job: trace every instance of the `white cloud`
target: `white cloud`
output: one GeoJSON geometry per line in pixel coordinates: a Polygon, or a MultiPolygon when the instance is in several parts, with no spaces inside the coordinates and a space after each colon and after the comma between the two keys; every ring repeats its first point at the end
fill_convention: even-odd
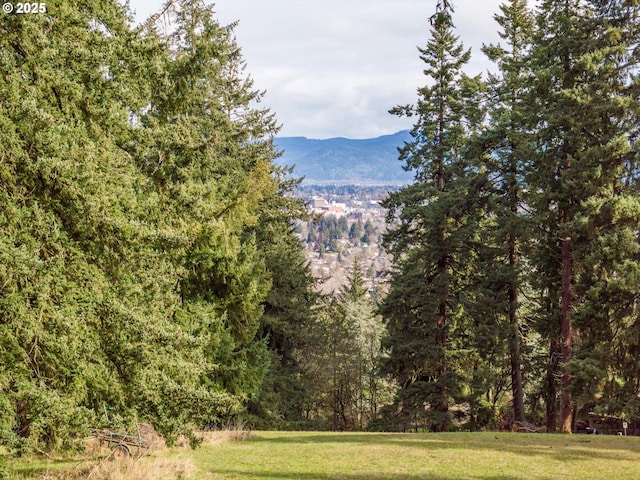
{"type": "MultiPolygon", "coordinates": [[[[272,109],[283,126],[281,135],[320,138],[339,136],[365,138],[409,128],[411,124],[408,119],[399,119],[387,113],[393,105],[411,103],[416,100],[416,89],[427,81],[422,74],[424,67],[418,56],[417,46],[424,46],[429,38],[429,18],[435,10],[436,0],[216,0],[214,8],[222,25],[240,20],[235,32],[256,87],[267,92],[262,105],[272,109]]],[[[498,11],[499,0],[455,0],[454,23],[465,46],[472,47],[472,59],[467,71],[474,74],[491,69],[480,50],[482,43],[498,42],[493,14],[498,11]]],[[[132,8],[149,8],[150,2],[143,0],[131,0],[132,8]]]]}

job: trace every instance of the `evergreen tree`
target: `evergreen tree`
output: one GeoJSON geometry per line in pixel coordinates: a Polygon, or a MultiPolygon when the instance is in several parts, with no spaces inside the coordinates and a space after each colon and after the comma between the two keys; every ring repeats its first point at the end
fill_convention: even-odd
{"type": "MultiPolygon", "coordinates": [[[[558,252],[555,247],[555,238],[547,255],[553,254],[559,263],[556,267],[560,274],[559,284],[560,356],[563,366],[561,373],[561,427],[563,431],[571,431],[572,400],[571,395],[571,376],[568,366],[571,356],[573,334],[572,329],[572,286],[574,271],[573,242],[570,225],[575,215],[573,208],[583,193],[566,187],[575,166],[574,160],[580,153],[579,139],[571,135],[571,116],[578,114],[577,105],[566,93],[578,82],[579,74],[575,59],[586,49],[578,47],[577,38],[585,34],[578,20],[582,14],[579,2],[573,1],[544,2],[538,18],[538,34],[533,52],[535,74],[541,81],[534,95],[545,95],[537,98],[543,109],[537,115],[540,140],[537,146],[540,152],[539,160],[534,166],[534,174],[540,179],[532,178],[532,189],[539,190],[540,196],[535,198],[538,211],[545,216],[544,224],[554,236],[561,239],[558,252]]],[[[554,288],[547,293],[552,296],[558,291],[554,288]]],[[[553,429],[552,422],[548,418],[547,427],[553,429]]],[[[548,403],[555,402],[555,398],[550,397],[548,403]]],[[[551,299],[550,304],[555,304],[555,300],[551,299]]]]}
{"type": "Polygon", "coordinates": [[[461,311],[460,294],[464,288],[467,265],[473,253],[468,247],[474,229],[469,214],[471,206],[466,197],[473,173],[463,154],[469,126],[478,123],[479,113],[468,100],[477,92],[478,79],[470,79],[461,72],[470,57],[470,51],[465,51],[454,34],[449,9],[445,8],[432,17],[432,38],[424,49],[419,49],[430,85],[420,88],[418,105],[397,107],[391,113],[419,117],[411,132],[414,139],[400,150],[400,159],[405,161],[407,169],[415,171],[415,183],[390,195],[383,205],[388,209],[388,221],[398,222],[385,236],[386,249],[394,256],[394,266],[389,295],[380,307],[389,331],[385,343],[390,352],[384,368],[398,381],[400,389],[396,401],[400,424],[404,426],[427,424],[430,429],[440,431],[448,429],[450,424],[449,405],[458,396],[466,359],[456,332],[465,330],[465,318],[461,311]]]}
{"type": "Polygon", "coordinates": [[[310,335],[318,302],[317,294],[313,292],[314,280],[310,272],[302,245],[295,234],[292,225],[293,219],[304,219],[307,215],[302,201],[293,197],[291,193],[299,182],[288,178],[289,168],[276,172],[280,182],[279,193],[263,204],[260,220],[256,227],[257,245],[265,258],[266,266],[271,278],[271,288],[264,301],[264,313],[261,319],[259,336],[267,340],[271,356],[270,368],[260,392],[253,397],[249,405],[249,413],[255,414],[264,427],[289,427],[295,425],[302,425],[305,420],[305,407],[309,393],[303,379],[306,374],[301,357],[308,348],[312,348],[310,335]]]}
{"type": "Polygon", "coordinates": [[[315,335],[320,341],[311,349],[316,360],[312,365],[316,372],[316,378],[326,379],[326,384],[315,387],[317,397],[326,399],[325,403],[320,405],[317,413],[326,419],[328,428],[335,430],[362,430],[376,417],[383,393],[382,382],[378,375],[378,364],[381,356],[380,343],[383,330],[381,319],[376,315],[374,303],[368,293],[359,261],[355,259],[349,281],[335,297],[325,299],[326,303],[321,314],[316,317],[315,335]]]}
{"type": "Polygon", "coordinates": [[[500,37],[505,41],[506,47],[501,44],[485,46],[483,50],[489,59],[496,63],[500,71],[499,76],[489,78],[488,107],[490,118],[489,126],[479,139],[485,151],[486,176],[490,179],[487,231],[483,243],[488,247],[485,251],[482,271],[493,273],[485,278],[485,287],[490,294],[476,300],[489,310],[495,309],[499,326],[506,317],[507,329],[497,335],[509,338],[509,357],[514,420],[525,421],[524,402],[524,388],[521,368],[522,360],[521,296],[525,287],[522,273],[522,245],[525,235],[525,220],[521,213],[525,204],[525,190],[524,177],[529,156],[527,149],[527,138],[523,121],[523,105],[529,82],[526,59],[534,27],[533,18],[524,0],[513,0],[500,6],[501,13],[493,16],[501,28],[500,37]]]}
{"type": "Polygon", "coordinates": [[[573,358],[570,367],[573,377],[574,403],[586,410],[593,409],[616,415],[636,415],[638,403],[628,399],[637,397],[637,363],[631,359],[637,342],[619,333],[637,330],[633,305],[638,299],[637,285],[639,216],[640,210],[637,188],[630,179],[633,175],[629,168],[637,151],[632,143],[638,131],[637,116],[639,102],[637,81],[634,77],[639,60],[633,51],[637,49],[640,31],[639,6],[629,2],[622,3],[593,1],[588,3],[589,13],[583,20],[586,29],[593,32],[589,51],[579,59],[579,64],[589,82],[576,89],[574,94],[592,113],[581,122],[587,139],[581,159],[599,176],[589,181],[593,189],[582,202],[578,230],[584,239],[584,246],[576,255],[584,265],[577,271],[575,286],[576,305],[574,323],[577,332],[573,358]]]}
{"type": "Polygon", "coordinates": [[[171,338],[176,330],[167,325],[163,302],[152,308],[148,299],[158,293],[163,299],[171,266],[155,257],[146,243],[147,229],[138,222],[144,208],[135,193],[144,181],[119,144],[129,133],[128,112],[141,106],[130,48],[135,41],[129,31],[125,10],[113,1],[78,9],[63,2],[54,21],[50,15],[4,15],[0,23],[3,33],[0,69],[5,80],[0,88],[2,132],[1,194],[4,207],[0,219],[2,231],[2,303],[0,307],[2,355],[2,439],[20,449],[30,447],[46,449],[69,447],[74,438],[99,421],[95,414],[107,401],[130,415],[133,407],[125,400],[132,388],[129,382],[149,366],[133,361],[161,348],[150,339],[144,349],[139,342],[139,332],[157,329],[171,338]],[[117,346],[108,341],[116,331],[128,340],[117,346]],[[115,347],[125,355],[112,357],[115,347]],[[155,274],[139,271],[142,264],[155,274]]]}
{"type": "MultiPolygon", "coordinates": [[[[173,245],[162,244],[157,247],[167,249],[181,274],[177,284],[181,301],[176,310],[192,329],[209,338],[205,351],[210,366],[202,385],[212,392],[225,392],[244,402],[259,389],[269,364],[265,339],[257,338],[265,298],[270,288],[270,281],[264,256],[258,249],[255,228],[265,205],[277,195],[278,183],[272,162],[276,155],[272,139],[277,129],[272,115],[266,110],[253,108],[251,103],[260,101],[261,93],[254,90],[251,79],[244,76],[244,64],[233,36],[233,25],[224,28],[216,20],[212,9],[201,2],[186,0],[172,4],[173,30],[167,35],[159,35],[171,46],[163,58],[163,71],[150,77],[153,93],[149,107],[141,117],[146,142],[135,146],[134,154],[142,170],[153,179],[149,194],[156,196],[164,212],[157,219],[163,229],[174,236],[173,245]]],[[[219,415],[213,415],[209,422],[219,421],[219,415]]]]}
{"type": "Polygon", "coordinates": [[[355,326],[354,338],[355,352],[352,362],[356,370],[352,379],[355,386],[354,410],[356,414],[355,428],[362,429],[376,418],[383,392],[383,385],[378,374],[378,365],[381,359],[381,339],[384,328],[380,317],[376,314],[374,302],[367,289],[359,260],[355,258],[348,282],[339,296],[339,312],[345,319],[345,323],[355,326]]]}
{"type": "Polygon", "coordinates": [[[140,420],[150,421],[170,441],[188,424],[209,424],[240,412],[245,401],[258,390],[268,366],[267,341],[256,336],[273,273],[267,265],[275,255],[259,251],[257,227],[284,195],[272,160],[277,156],[271,137],[276,131],[273,116],[249,105],[261,97],[243,75],[243,64],[230,27],[220,27],[210,9],[197,2],[183,1],[166,6],[177,22],[170,36],[155,32],[153,19],[137,29],[129,28],[127,12],[113,1],[81,8],[62,2],[54,22],[49,14],[4,16],[0,23],[3,33],[0,67],[5,83],[0,87],[2,156],[0,164],[0,196],[6,206],[0,214],[0,225],[6,234],[0,241],[1,322],[0,359],[0,433],[3,443],[19,448],[64,448],[92,427],[100,426],[103,406],[123,425],[140,420]]]}
{"type": "Polygon", "coordinates": [[[356,220],[358,221],[352,223],[349,232],[349,240],[357,247],[360,243],[361,239],[364,234],[364,227],[361,219],[356,220]]]}
{"type": "MultiPolygon", "coordinates": [[[[637,129],[630,114],[638,108],[632,72],[638,59],[631,53],[637,44],[637,7],[609,2],[565,1],[559,2],[543,2],[537,18],[538,30],[530,59],[535,78],[529,117],[531,127],[535,132],[535,154],[529,181],[532,190],[531,205],[535,208],[542,238],[536,268],[548,281],[542,286],[543,299],[541,303],[549,306],[541,331],[549,333],[553,352],[560,345],[561,374],[560,395],[561,431],[570,433],[575,387],[574,375],[583,375],[582,368],[589,368],[589,362],[575,363],[583,355],[581,343],[587,331],[595,331],[597,318],[610,326],[599,332],[598,337],[623,319],[605,308],[606,315],[592,315],[596,310],[594,299],[588,295],[598,275],[587,268],[597,257],[603,271],[617,271],[614,275],[626,277],[629,272],[620,263],[622,257],[632,262],[637,241],[615,242],[614,251],[623,256],[616,260],[602,258],[603,246],[612,238],[623,238],[636,229],[635,203],[623,183],[631,156],[631,132],[637,129]]],[[[555,429],[552,406],[547,423],[549,429],[555,429]]],[[[556,402],[552,395],[548,400],[549,406],[556,402]]]]}

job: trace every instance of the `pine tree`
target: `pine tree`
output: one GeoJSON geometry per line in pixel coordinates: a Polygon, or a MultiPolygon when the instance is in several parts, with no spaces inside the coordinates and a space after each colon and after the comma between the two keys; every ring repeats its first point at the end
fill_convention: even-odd
{"type": "Polygon", "coordinates": [[[261,426],[272,428],[280,428],[292,425],[301,425],[305,420],[304,406],[310,393],[303,380],[306,375],[301,357],[306,349],[313,347],[310,332],[313,327],[315,312],[319,299],[313,288],[315,281],[311,274],[302,245],[294,232],[293,221],[305,219],[307,215],[302,201],[292,196],[292,192],[300,182],[289,178],[290,169],[283,169],[276,172],[280,182],[278,194],[263,203],[260,219],[256,228],[257,248],[263,253],[271,281],[271,288],[264,301],[264,310],[258,337],[266,339],[272,358],[265,381],[258,395],[254,395],[249,405],[249,413],[257,416],[261,426]]]}
{"type": "Polygon", "coordinates": [[[396,107],[391,113],[419,117],[411,132],[414,139],[400,150],[400,159],[404,161],[407,169],[415,171],[415,183],[390,195],[384,204],[388,211],[388,220],[398,224],[385,235],[386,248],[393,255],[394,265],[389,294],[381,306],[388,333],[385,343],[390,352],[385,364],[386,371],[398,381],[400,389],[396,400],[401,428],[422,425],[426,419],[429,428],[438,431],[447,430],[450,424],[449,407],[461,386],[460,377],[464,360],[454,353],[459,345],[455,332],[465,329],[459,294],[464,287],[466,267],[473,253],[467,249],[473,228],[467,216],[471,207],[466,198],[472,173],[463,153],[469,127],[479,121],[478,111],[468,100],[477,91],[478,80],[463,76],[462,69],[470,57],[470,51],[465,51],[454,34],[449,8],[442,8],[432,18],[432,38],[424,49],[418,49],[426,66],[425,74],[429,79],[429,85],[420,88],[418,105],[396,107]]]}
{"type": "MultiPolygon", "coordinates": [[[[599,256],[605,239],[625,237],[635,228],[629,208],[617,209],[630,200],[622,182],[630,157],[630,132],[637,129],[629,113],[637,108],[631,73],[637,61],[631,52],[637,44],[637,12],[622,21],[628,12],[638,8],[609,2],[544,1],[537,19],[538,29],[531,58],[535,79],[529,116],[535,135],[535,153],[530,180],[532,188],[531,202],[542,230],[539,237],[549,239],[541,242],[537,270],[549,279],[543,290],[544,302],[550,306],[543,331],[549,333],[553,352],[560,345],[561,374],[560,395],[561,431],[570,433],[575,387],[574,377],[588,362],[579,366],[575,361],[582,355],[580,342],[591,327],[595,306],[586,294],[585,282],[593,285],[594,277],[586,266],[599,256]]],[[[617,241],[614,250],[631,260],[635,247],[617,241]]],[[[548,419],[548,428],[554,429],[554,422],[548,419]]],[[[616,270],[610,262],[601,264],[616,270]]],[[[555,403],[552,396],[547,403],[555,403]]]]}
{"type": "Polygon", "coordinates": [[[220,27],[210,9],[197,2],[173,2],[176,23],[172,38],[155,32],[153,20],[136,29],[129,28],[126,9],[110,1],[80,9],[62,2],[55,21],[48,15],[5,15],[0,22],[4,33],[0,66],[2,74],[0,192],[4,204],[0,224],[6,234],[0,241],[0,281],[2,285],[0,359],[0,429],[3,443],[19,448],[61,448],[104,421],[100,413],[105,405],[122,426],[145,419],[170,441],[189,424],[208,425],[240,412],[245,401],[259,388],[268,366],[267,341],[256,336],[269,285],[268,257],[258,250],[256,226],[281,193],[272,160],[277,156],[271,137],[277,131],[271,114],[249,106],[261,97],[242,74],[242,60],[230,28],[220,27]]]}
{"type": "Polygon", "coordinates": [[[639,61],[633,52],[638,48],[640,31],[639,6],[628,2],[588,2],[589,12],[582,21],[593,33],[590,51],[579,59],[587,82],[575,95],[594,112],[581,123],[587,140],[583,155],[584,161],[593,164],[592,170],[599,175],[589,181],[593,188],[589,197],[583,200],[579,220],[579,231],[584,238],[584,247],[578,254],[583,264],[576,277],[575,292],[577,299],[574,322],[577,332],[574,353],[570,367],[574,378],[573,384],[574,400],[582,409],[593,409],[616,415],[635,415],[639,404],[628,399],[637,397],[637,363],[631,359],[638,343],[620,332],[638,331],[633,308],[638,299],[637,280],[639,243],[638,239],[640,204],[635,186],[629,180],[633,175],[630,160],[636,156],[633,141],[638,132],[637,113],[639,105],[638,85],[633,76],[639,61]]]}
{"type": "MultiPolygon", "coordinates": [[[[492,272],[491,285],[487,285],[491,295],[499,298],[497,306],[499,318],[506,317],[508,326],[506,333],[509,339],[509,356],[513,402],[513,416],[516,421],[524,421],[524,390],[521,368],[522,340],[520,297],[523,289],[521,246],[525,232],[524,220],[521,213],[525,200],[524,176],[528,156],[526,138],[523,122],[523,92],[527,91],[528,81],[525,59],[534,27],[533,18],[524,0],[513,0],[500,6],[501,14],[493,16],[502,29],[499,36],[505,41],[506,47],[500,44],[485,46],[482,51],[500,68],[499,76],[490,78],[489,99],[490,125],[480,138],[486,153],[486,176],[492,179],[491,198],[487,214],[492,220],[489,225],[489,237],[483,241],[492,247],[487,252],[486,264],[482,270],[492,272]]],[[[492,302],[488,297],[478,300],[487,306],[492,302]]]]}
{"type": "MultiPolygon", "coordinates": [[[[567,364],[571,359],[571,344],[573,336],[571,327],[572,305],[572,294],[571,287],[574,271],[572,251],[574,247],[570,226],[574,216],[573,208],[580,193],[567,189],[566,181],[572,172],[573,162],[580,148],[575,137],[571,138],[570,117],[577,114],[575,103],[564,93],[575,85],[579,76],[575,61],[581,51],[576,44],[578,35],[585,35],[577,21],[581,13],[576,1],[558,2],[544,2],[538,17],[538,34],[533,52],[535,74],[540,81],[534,95],[547,95],[538,98],[543,110],[538,113],[539,125],[537,125],[540,138],[536,146],[540,152],[538,160],[534,166],[535,171],[532,181],[532,189],[540,193],[536,206],[546,217],[544,226],[562,241],[553,255],[559,262],[556,267],[561,273],[559,285],[560,325],[560,339],[561,359],[564,365],[562,369],[561,406],[561,423],[563,431],[571,430],[570,421],[572,404],[570,391],[571,377],[567,364]]],[[[552,252],[556,245],[549,245],[552,252]]],[[[551,296],[558,291],[550,291],[551,296]]],[[[556,401],[551,397],[548,402],[556,401]]]]}
{"type": "Polygon", "coordinates": [[[272,116],[265,110],[253,109],[250,105],[262,95],[253,89],[251,79],[243,76],[244,65],[232,33],[233,25],[226,27],[219,25],[211,9],[197,0],[174,3],[175,30],[167,37],[173,51],[166,58],[166,72],[156,78],[150,107],[140,120],[151,136],[146,150],[139,149],[136,153],[142,167],[154,181],[153,188],[169,214],[166,229],[175,231],[182,244],[175,250],[177,266],[186,273],[180,280],[181,309],[203,322],[202,328],[210,329],[212,342],[209,352],[211,362],[219,366],[210,373],[211,388],[220,388],[244,399],[258,389],[265,371],[267,354],[265,342],[256,340],[263,301],[270,287],[269,275],[263,258],[257,248],[255,229],[263,202],[275,195],[278,187],[271,162],[276,155],[271,138],[277,130],[272,116]],[[218,318],[209,327],[212,315],[218,318]]]}
{"type": "MultiPolygon", "coordinates": [[[[2,434],[16,448],[67,448],[71,439],[100,424],[98,413],[106,403],[116,408],[129,421],[142,411],[136,403],[142,385],[161,369],[168,374],[173,365],[159,365],[158,358],[173,358],[176,365],[193,367],[201,361],[194,337],[186,338],[170,320],[170,307],[175,298],[172,281],[173,265],[159,256],[149,241],[155,228],[144,220],[145,211],[154,201],[137,195],[146,181],[122,146],[133,134],[129,114],[147,105],[144,84],[135,70],[142,61],[140,43],[128,26],[125,9],[112,1],[78,10],[63,2],[55,21],[47,14],[27,16],[9,15],[2,18],[4,51],[14,53],[2,57],[3,137],[2,195],[8,206],[2,219],[3,230],[9,233],[3,248],[3,274],[2,337],[6,347],[2,362],[7,367],[2,399],[11,433],[2,434]]],[[[190,368],[173,371],[173,382],[188,384],[190,368]]],[[[155,382],[154,389],[167,386],[155,382]]]]}
{"type": "Polygon", "coordinates": [[[354,409],[356,416],[355,428],[362,429],[377,416],[382,389],[382,383],[378,373],[378,367],[381,357],[381,340],[383,329],[381,318],[376,314],[374,302],[370,295],[365,282],[360,262],[356,257],[348,278],[348,284],[344,287],[339,296],[339,312],[344,318],[346,324],[355,325],[353,342],[354,346],[354,357],[351,363],[356,367],[351,381],[354,385],[355,394],[354,401],[354,409]]]}

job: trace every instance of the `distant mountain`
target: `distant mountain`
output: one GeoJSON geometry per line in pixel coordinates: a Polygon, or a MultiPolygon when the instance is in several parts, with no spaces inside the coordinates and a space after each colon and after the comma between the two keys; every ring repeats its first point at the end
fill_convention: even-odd
{"type": "Polygon", "coordinates": [[[411,182],[413,174],[403,170],[402,163],[398,159],[398,148],[411,138],[408,131],[401,131],[394,134],[370,139],[349,139],[341,137],[321,140],[311,139],[304,137],[280,137],[275,139],[278,150],[284,150],[283,156],[276,161],[280,165],[295,165],[294,176],[305,177],[304,184],[359,184],[363,185],[404,184],[411,182]]]}

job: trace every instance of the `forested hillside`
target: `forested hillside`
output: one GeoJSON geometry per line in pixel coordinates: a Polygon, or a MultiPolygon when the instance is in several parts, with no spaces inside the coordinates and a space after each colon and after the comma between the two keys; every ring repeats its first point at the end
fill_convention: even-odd
{"type": "Polygon", "coordinates": [[[403,185],[409,183],[412,177],[410,172],[405,171],[397,160],[398,150],[411,137],[407,131],[401,131],[391,135],[386,135],[375,138],[363,139],[332,138],[328,139],[309,139],[305,137],[276,137],[275,142],[277,147],[283,151],[283,156],[276,161],[280,164],[295,166],[294,174],[304,178],[304,184],[328,185],[332,184],[381,185],[403,185]]]}

